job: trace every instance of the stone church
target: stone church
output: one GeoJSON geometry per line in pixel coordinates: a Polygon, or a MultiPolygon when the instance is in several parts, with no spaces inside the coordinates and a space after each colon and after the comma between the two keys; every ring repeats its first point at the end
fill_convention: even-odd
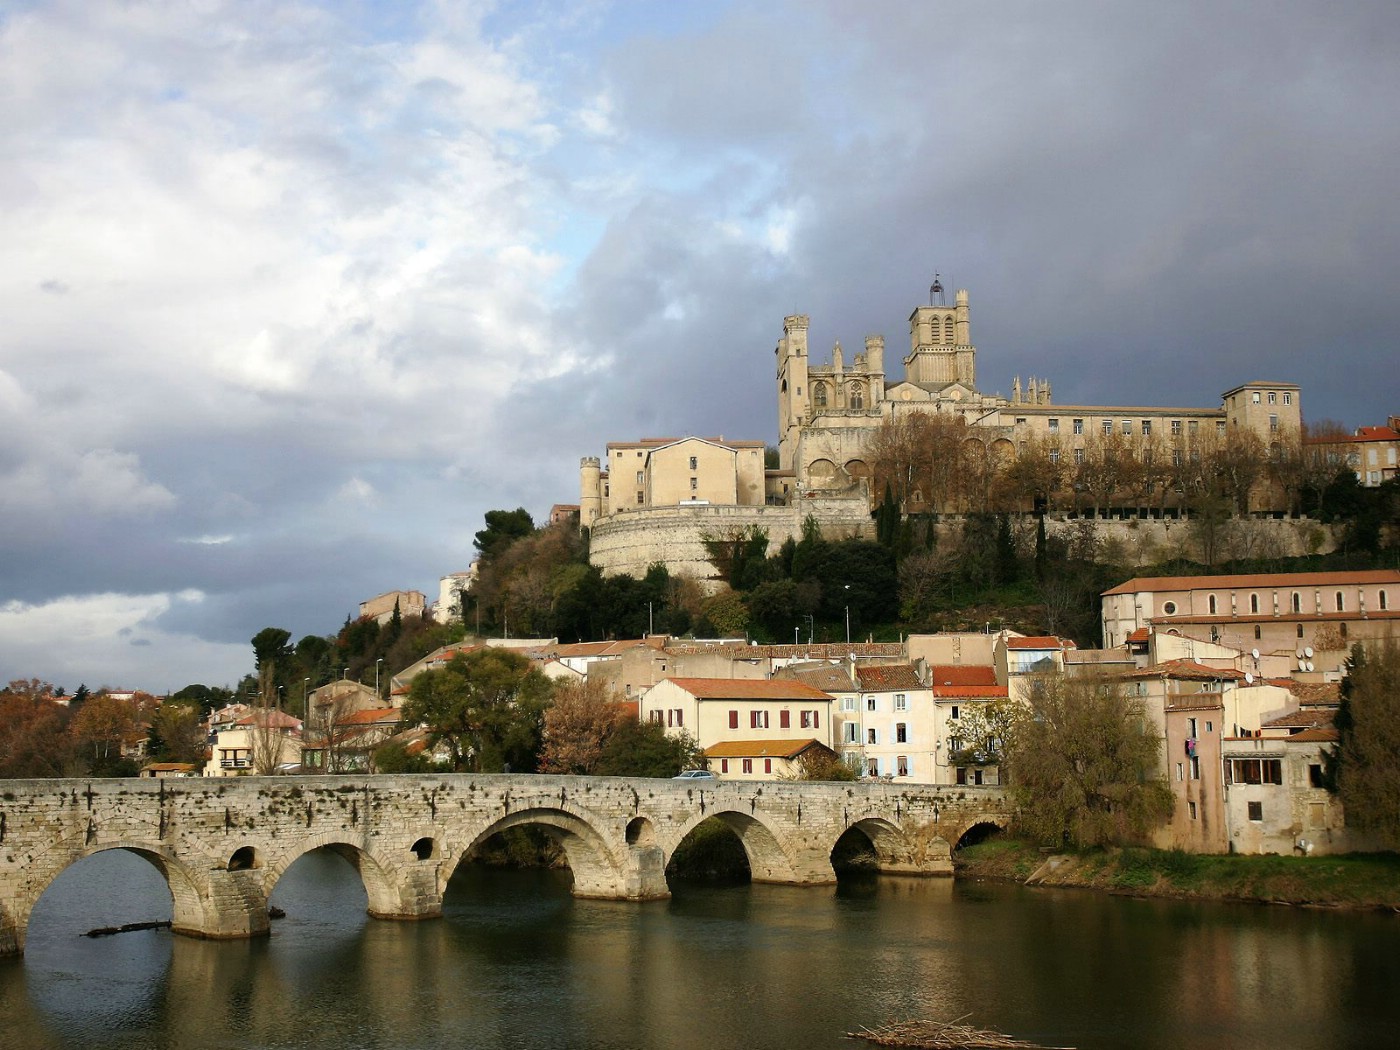
{"type": "Polygon", "coordinates": [[[1010,399],[978,391],[968,291],[958,290],[950,307],[936,280],[927,306],[917,306],[909,317],[909,350],[903,359],[903,378],[886,377],[884,336],[869,335],[848,366],[839,342],[823,365],[811,361],[808,315],[787,316],[775,352],[778,407],[778,464],[764,466],[763,442],[691,437],[609,442],[606,460],[585,456],[580,471],[580,526],[591,530],[591,558],[604,572],[642,574],[654,561],[705,580],[711,573],[702,538],[763,528],[773,549],[789,536],[800,536],[804,521],[811,517],[832,537],[872,535],[871,446],[882,425],[913,413],[930,413],[963,423],[965,440],[1001,463],[1032,452],[1068,468],[1094,456],[1097,445],[1111,439],[1139,449],[1151,446],[1180,461],[1203,442],[1223,439],[1234,429],[1253,430],[1267,445],[1299,432],[1301,417],[1300,388],[1285,382],[1250,382],[1223,393],[1219,408],[1056,405],[1049,379],[1014,380],[1010,399]]]}

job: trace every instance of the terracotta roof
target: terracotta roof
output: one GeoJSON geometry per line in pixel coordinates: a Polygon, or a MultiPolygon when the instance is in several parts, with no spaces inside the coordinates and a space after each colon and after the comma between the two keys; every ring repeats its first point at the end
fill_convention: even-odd
{"type": "Polygon", "coordinates": [[[399,708],[390,707],[388,708],[368,709],[349,713],[336,718],[336,726],[365,726],[397,724],[401,718],[401,712],[399,708]]]}
{"type": "Polygon", "coordinates": [[[1332,726],[1335,708],[1313,708],[1301,708],[1261,723],[1261,728],[1289,728],[1310,729],[1332,726]]]}
{"type": "Polygon", "coordinates": [[[827,747],[815,738],[797,740],[787,739],[726,741],[717,743],[705,749],[704,753],[707,758],[774,758],[793,759],[813,746],[827,747]]]}
{"type": "Polygon", "coordinates": [[[301,727],[301,721],[292,716],[278,710],[256,710],[252,713],[238,720],[233,724],[240,726],[262,725],[277,728],[295,729],[301,727]]]}
{"type": "Polygon", "coordinates": [[[699,678],[685,678],[676,677],[665,679],[700,699],[727,699],[804,700],[830,701],[834,698],[820,690],[801,682],[777,679],[769,680],[699,678]]]}
{"type": "Polygon", "coordinates": [[[1400,570],[1362,570],[1302,573],[1256,574],[1196,576],[1137,577],[1102,593],[1104,596],[1149,591],[1155,592],[1166,591],[1227,589],[1256,589],[1319,586],[1352,585],[1373,583],[1400,584],[1400,570]]]}
{"type": "Polygon", "coordinates": [[[1068,639],[1063,639],[1053,636],[1033,636],[1033,637],[1007,638],[1007,648],[1013,650],[1055,650],[1076,648],[1076,643],[1068,639]]]}
{"type": "Polygon", "coordinates": [[[967,665],[932,665],[930,669],[930,679],[934,688],[953,686],[992,686],[997,684],[995,670],[993,666],[967,665]]]}
{"type": "Polygon", "coordinates": [[[905,655],[903,644],[898,642],[875,643],[871,642],[752,645],[740,642],[706,646],[699,645],[674,644],[667,646],[667,652],[678,653],[710,652],[721,647],[740,659],[784,659],[843,660],[852,657],[904,659],[905,655]]]}
{"type": "Polygon", "coordinates": [[[788,665],[774,672],[774,679],[795,680],[829,693],[856,691],[856,687],[844,665],[840,664],[817,663],[813,664],[788,665]]]}
{"type": "Polygon", "coordinates": [[[933,691],[936,700],[951,699],[990,699],[1007,698],[1009,694],[1007,686],[997,685],[980,685],[956,686],[936,686],[933,691]]]}
{"type": "Polygon", "coordinates": [[[1126,639],[1127,643],[1144,643],[1148,641],[1151,633],[1150,628],[1146,627],[1140,627],[1129,633],[1126,639]]]}
{"type": "Polygon", "coordinates": [[[1287,742],[1334,742],[1339,740],[1339,733],[1335,728],[1327,727],[1319,727],[1299,732],[1284,738],[1287,742]]]}
{"type": "Polygon", "coordinates": [[[1234,669],[1213,667],[1188,659],[1179,659],[1165,662],[1135,671],[1123,673],[1122,678],[1129,679],[1159,678],[1166,679],[1209,681],[1223,680],[1244,681],[1244,673],[1234,669]]]}
{"type": "Polygon", "coordinates": [[[862,690],[872,692],[876,691],[915,690],[925,688],[910,664],[862,665],[856,668],[856,676],[862,690]]]}

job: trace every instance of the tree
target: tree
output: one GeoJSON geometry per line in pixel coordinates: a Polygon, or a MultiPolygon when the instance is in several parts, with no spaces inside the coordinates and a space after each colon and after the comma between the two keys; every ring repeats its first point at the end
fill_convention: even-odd
{"type": "Polygon", "coordinates": [[[68,732],[69,710],[55,702],[45,683],[32,679],[11,682],[0,694],[0,779],[66,776],[74,773],[73,741],[68,732]]]}
{"type": "Polygon", "coordinates": [[[134,704],[118,698],[104,692],[91,696],[72,720],[70,730],[79,746],[80,752],[89,763],[92,776],[116,776],[131,775],[136,772],[133,764],[123,758],[123,747],[140,737],[134,704]]]}
{"type": "Polygon", "coordinates": [[[1114,685],[1101,679],[1075,679],[1057,675],[1040,677],[1031,684],[1027,704],[1017,711],[1006,742],[1006,763],[1020,810],[1017,822],[1030,834],[1049,843],[1087,847],[1139,841],[1172,813],[1173,797],[1159,770],[1162,739],[1145,718],[1141,702],[1127,697],[1114,685]]]}
{"type": "Polygon", "coordinates": [[[172,762],[198,763],[203,760],[205,749],[205,735],[202,710],[198,701],[183,701],[170,697],[152,714],[148,754],[172,762]]]}
{"type": "Polygon", "coordinates": [[[492,510],[485,513],[485,528],[475,534],[474,543],[484,567],[513,542],[534,532],[534,524],[531,516],[523,507],[512,510],[492,510]]]}
{"type": "Polygon", "coordinates": [[[454,657],[444,668],[422,672],[414,678],[403,711],[403,722],[408,725],[423,724],[429,731],[432,744],[445,743],[452,757],[453,771],[499,771],[530,772],[535,769],[543,724],[543,713],[551,694],[551,683],[522,655],[503,648],[493,647],[454,657]]]}
{"type": "Polygon", "coordinates": [[[948,761],[955,766],[975,766],[982,767],[999,766],[1004,762],[1006,744],[1011,735],[1018,708],[1009,700],[991,700],[984,703],[967,703],[960,705],[960,715],[955,728],[949,725],[961,746],[950,754],[948,761]]]}
{"type": "Polygon", "coordinates": [[[595,769],[595,775],[665,778],[675,776],[683,769],[703,766],[703,754],[691,737],[683,732],[678,736],[669,736],[660,723],[640,721],[629,717],[620,720],[610,735],[595,769]]]}
{"type": "Polygon", "coordinates": [[[1333,777],[1344,807],[1348,826],[1372,832],[1383,843],[1392,847],[1400,845],[1400,646],[1392,639],[1369,646],[1354,645],[1343,684],[1343,699],[1334,721],[1340,737],[1333,754],[1333,777]]]}
{"type": "Polygon", "coordinates": [[[856,771],[837,754],[823,749],[813,748],[799,759],[797,775],[792,779],[815,782],[852,782],[858,779],[856,771]]]}
{"type": "Polygon", "coordinates": [[[544,712],[543,741],[540,756],[540,771],[546,773],[577,775],[593,774],[620,719],[632,717],[614,699],[610,689],[596,678],[564,683],[556,688],[552,705],[544,712]]]}

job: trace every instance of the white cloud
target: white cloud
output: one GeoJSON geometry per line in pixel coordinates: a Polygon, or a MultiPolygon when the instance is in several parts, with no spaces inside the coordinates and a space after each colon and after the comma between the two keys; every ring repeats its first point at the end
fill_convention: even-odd
{"type": "Polygon", "coordinates": [[[122,686],[160,692],[198,681],[216,685],[233,685],[252,663],[248,646],[214,643],[163,628],[157,622],[163,615],[206,601],[202,592],[187,589],[176,593],[134,594],[105,593],[67,596],[36,604],[11,601],[0,606],[0,649],[5,655],[5,663],[17,676],[38,677],[73,690],[78,684],[122,686]]]}

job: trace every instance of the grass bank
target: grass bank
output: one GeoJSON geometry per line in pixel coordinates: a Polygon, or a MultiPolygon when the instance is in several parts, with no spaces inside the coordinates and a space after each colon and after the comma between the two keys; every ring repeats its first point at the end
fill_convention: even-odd
{"type": "Polygon", "coordinates": [[[958,877],[1008,880],[1039,885],[1088,888],[1123,894],[1174,898],[1400,910],[1400,854],[1354,854],[1318,857],[1214,855],[1132,848],[1083,851],[1048,856],[1032,843],[999,837],[964,849],[954,857],[958,877]]]}

